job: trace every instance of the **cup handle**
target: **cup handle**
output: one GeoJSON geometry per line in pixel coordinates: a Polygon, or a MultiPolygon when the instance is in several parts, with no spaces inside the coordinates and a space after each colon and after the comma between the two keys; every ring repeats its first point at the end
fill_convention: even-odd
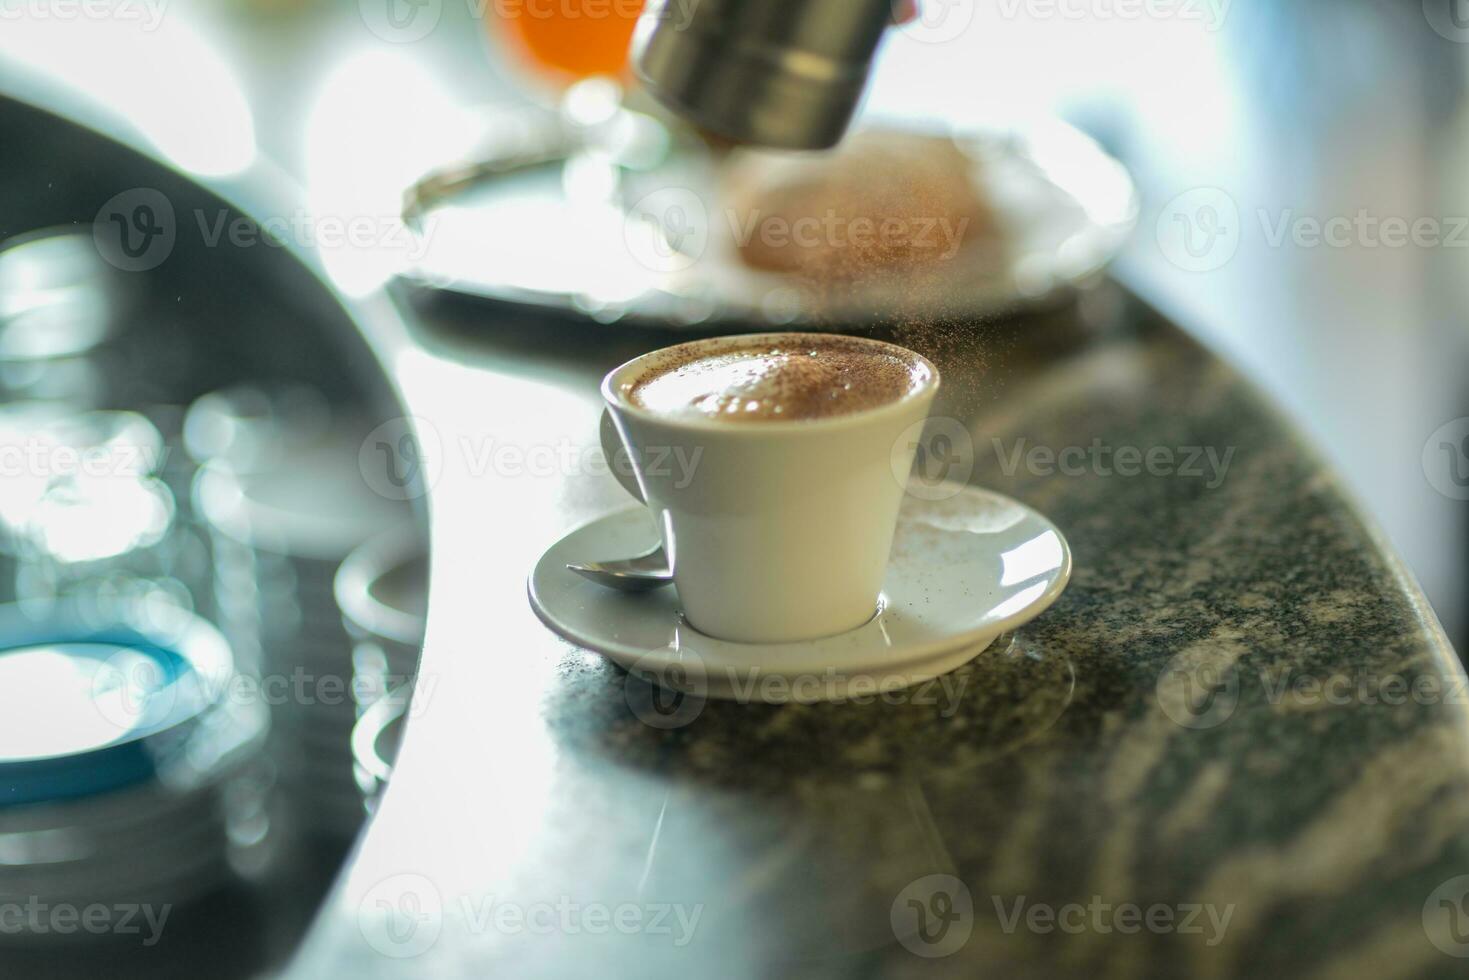
{"type": "Polygon", "coordinates": [[[647,504],[638,483],[633,469],[631,456],[614,424],[610,410],[604,408],[600,421],[599,432],[601,445],[611,473],[623,488],[639,502],[647,504]]]}

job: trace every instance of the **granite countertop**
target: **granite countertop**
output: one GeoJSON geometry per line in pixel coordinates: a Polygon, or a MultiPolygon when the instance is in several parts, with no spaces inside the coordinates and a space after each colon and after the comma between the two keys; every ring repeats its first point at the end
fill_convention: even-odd
{"type": "Polygon", "coordinates": [[[1055,607],[960,670],[893,703],[775,706],[709,702],[681,727],[648,725],[638,680],[553,636],[528,609],[524,580],[539,553],[567,529],[626,503],[611,479],[581,464],[596,441],[596,378],[627,356],[668,342],[667,336],[582,329],[454,305],[424,312],[434,327],[392,362],[411,410],[438,449],[431,505],[435,549],[429,635],[409,733],[383,807],[297,961],[292,977],[904,976],[1461,976],[1469,940],[1469,724],[1464,673],[1415,584],[1316,457],[1234,372],[1133,296],[1108,284],[1076,311],[972,328],[982,342],[938,344],[947,393],[936,414],[961,418],[973,441],[971,481],[1016,497],[1052,517],[1075,550],[1075,578],[1055,607]],[[505,448],[562,452],[552,473],[512,465],[505,448]]]}

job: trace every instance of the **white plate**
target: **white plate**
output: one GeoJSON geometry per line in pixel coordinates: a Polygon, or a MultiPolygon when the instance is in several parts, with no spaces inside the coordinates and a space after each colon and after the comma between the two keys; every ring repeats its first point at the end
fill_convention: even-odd
{"type": "Polygon", "coordinates": [[[715,698],[772,701],[819,701],[901,688],[949,672],[973,658],[997,637],[1035,618],[1055,601],[1070,579],[1071,553],[1062,533],[1041,514],[1009,498],[981,489],[915,484],[904,503],[878,613],[865,626],[841,635],[803,643],[758,645],[725,642],[701,634],[683,620],[674,588],[633,596],[601,588],[566,570],[567,562],[640,554],[659,540],[646,509],[634,508],[608,515],[566,535],[543,555],[529,581],[530,602],[540,619],[561,636],[666,685],[715,698]]]}
{"type": "MultiPolygon", "coordinates": [[[[1022,126],[953,133],[954,140],[975,160],[975,178],[993,212],[999,233],[995,241],[966,245],[934,287],[914,291],[906,276],[844,285],[818,299],[808,281],[752,268],[739,257],[722,186],[723,164],[692,146],[679,144],[649,164],[629,164],[604,174],[610,193],[572,193],[578,182],[566,177],[565,146],[496,160],[504,144],[488,140],[482,158],[446,166],[408,188],[405,227],[415,238],[417,257],[402,274],[420,286],[509,303],[568,311],[603,321],[629,319],[646,326],[678,330],[728,323],[822,330],[937,315],[950,319],[985,317],[1054,304],[1098,276],[1118,253],[1136,225],[1139,207],[1135,186],[1125,168],[1087,135],[1059,120],[1049,119],[1022,126]]],[[[759,154],[736,154],[741,170],[760,163],[759,154]]],[[[506,120],[491,117],[485,123],[492,132],[506,120]]]]}

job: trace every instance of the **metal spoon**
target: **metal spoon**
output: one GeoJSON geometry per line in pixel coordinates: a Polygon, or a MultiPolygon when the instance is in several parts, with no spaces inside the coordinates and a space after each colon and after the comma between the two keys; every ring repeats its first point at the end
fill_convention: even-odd
{"type": "Polygon", "coordinates": [[[645,554],[628,559],[601,562],[569,563],[566,568],[603,587],[625,592],[636,593],[650,591],[672,584],[673,578],[667,557],[660,545],[645,554]]]}

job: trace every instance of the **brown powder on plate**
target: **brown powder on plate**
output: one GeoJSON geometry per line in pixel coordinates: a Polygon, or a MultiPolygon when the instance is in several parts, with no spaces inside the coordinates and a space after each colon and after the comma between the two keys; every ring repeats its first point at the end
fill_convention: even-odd
{"type": "Polygon", "coordinates": [[[974,162],[949,138],[892,132],[873,131],[854,135],[830,154],[754,158],[746,168],[735,167],[728,179],[727,193],[733,205],[731,216],[740,258],[752,268],[801,276],[815,283],[849,282],[869,278],[876,274],[909,272],[952,260],[966,243],[993,233],[993,220],[973,180],[974,162]]]}
{"type": "Polygon", "coordinates": [[[934,314],[956,273],[955,263],[974,260],[965,250],[978,243],[992,248],[998,237],[998,224],[974,178],[978,164],[949,138],[889,130],[855,134],[832,153],[794,156],[760,156],[732,169],[725,190],[733,204],[730,217],[740,258],[753,268],[790,275],[806,293],[805,309],[838,331],[851,326],[823,311],[849,310],[860,292],[876,287],[909,300],[898,305],[926,311],[890,324],[895,342],[925,355],[939,367],[951,397],[958,393],[968,402],[977,394],[991,340],[965,310],[934,314]]]}

